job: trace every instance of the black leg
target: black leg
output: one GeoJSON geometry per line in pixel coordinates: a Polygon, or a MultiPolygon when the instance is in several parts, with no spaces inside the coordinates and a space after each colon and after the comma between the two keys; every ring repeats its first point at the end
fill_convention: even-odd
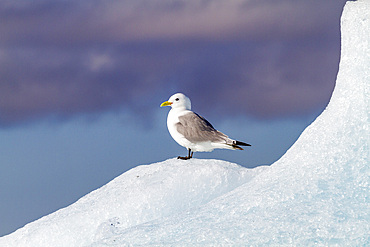
{"type": "Polygon", "coordinates": [[[188,156],[184,157],[178,156],[178,160],[179,159],[187,160],[192,158],[193,154],[193,153],[189,147],[188,152],[188,156]]]}

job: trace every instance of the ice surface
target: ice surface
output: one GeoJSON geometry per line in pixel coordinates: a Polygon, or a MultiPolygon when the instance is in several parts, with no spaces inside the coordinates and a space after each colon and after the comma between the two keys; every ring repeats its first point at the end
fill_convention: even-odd
{"type": "Polygon", "coordinates": [[[29,224],[10,235],[0,238],[0,246],[173,246],[209,245],[213,246],[278,245],[314,245],[363,246],[370,245],[369,160],[370,132],[369,128],[370,40],[370,0],[347,2],[342,17],[342,41],[341,60],[335,89],[327,109],[304,132],[288,152],[278,161],[271,166],[248,169],[224,161],[195,159],[188,161],[172,159],[159,163],[137,167],[118,177],[106,185],[82,198],[72,205],[29,224]]]}
{"type": "Polygon", "coordinates": [[[264,167],[252,170],[225,161],[192,159],[188,161],[174,159],[169,160],[155,164],[140,166],[130,170],[99,189],[88,194],[72,205],[29,224],[14,233],[0,239],[0,246],[88,246],[95,240],[106,238],[122,230],[163,217],[167,217],[178,212],[203,205],[220,196],[251,180],[257,174],[266,168],[264,167]]]}

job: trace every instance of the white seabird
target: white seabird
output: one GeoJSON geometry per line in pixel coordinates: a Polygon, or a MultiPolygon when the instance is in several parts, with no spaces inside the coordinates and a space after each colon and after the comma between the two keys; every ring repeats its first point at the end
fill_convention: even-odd
{"type": "Polygon", "coordinates": [[[178,159],[188,159],[192,158],[194,152],[210,152],[217,148],[222,149],[229,149],[236,150],[234,149],[244,150],[239,146],[252,146],[249,144],[231,139],[228,136],[217,130],[204,118],[191,110],[191,100],[182,93],[176,93],[170,97],[168,101],[163,102],[160,106],[171,106],[172,109],[169,111],[167,119],[167,126],[171,136],[178,144],[188,149],[188,156],[184,157],[179,156],[178,159]]]}

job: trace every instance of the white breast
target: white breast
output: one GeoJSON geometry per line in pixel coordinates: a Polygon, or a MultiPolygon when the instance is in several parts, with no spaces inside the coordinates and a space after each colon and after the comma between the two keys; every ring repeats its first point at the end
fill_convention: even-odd
{"type": "Polygon", "coordinates": [[[211,142],[193,143],[189,141],[181,134],[177,131],[176,124],[180,122],[178,118],[192,111],[186,110],[181,110],[171,109],[168,115],[167,120],[167,126],[170,134],[175,141],[180,145],[188,149],[189,147],[192,151],[209,152],[217,148],[211,142]]]}
{"type": "Polygon", "coordinates": [[[188,110],[183,111],[185,110],[180,111],[172,109],[169,112],[167,119],[167,126],[170,134],[175,141],[180,145],[187,148],[191,148],[191,144],[183,135],[178,132],[176,128],[176,124],[179,123],[179,117],[189,112],[188,110]]]}

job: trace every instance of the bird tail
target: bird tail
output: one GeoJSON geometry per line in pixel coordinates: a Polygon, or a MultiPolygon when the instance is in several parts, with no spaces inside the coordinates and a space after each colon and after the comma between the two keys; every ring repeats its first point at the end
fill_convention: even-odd
{"type": "Polygon", "coordinates": [[[250,146],[252,145],[243,142],[234,140],[231,145],[233,149],[244,150],[244,149],[239,146],[250,146]]]}

